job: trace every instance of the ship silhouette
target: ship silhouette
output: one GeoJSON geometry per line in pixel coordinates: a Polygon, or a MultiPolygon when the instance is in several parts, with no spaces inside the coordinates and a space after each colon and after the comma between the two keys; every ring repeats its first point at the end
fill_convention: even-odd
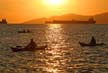
{"type": "Polygon", "coordinates": [[[59,24],[95,24],[96,22],[93,18],[89,18],[89,20],[87,21],[73,20],[58,20],[48,21],[44,22],[46,23],[59,24]]]}
{"type": "Polygon", "coordinates": [[[7,24],[7,23],[6,19],[2,19],[0,22],[0,24],[7,24]]]}

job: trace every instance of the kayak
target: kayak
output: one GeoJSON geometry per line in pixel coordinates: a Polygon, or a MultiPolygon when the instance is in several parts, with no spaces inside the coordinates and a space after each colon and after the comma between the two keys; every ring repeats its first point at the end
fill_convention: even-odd
{"type": "Polygon", "coordinates": [[[26,51],[32,51],[41,50],[45,50],[46,47],[47,49],[47,45],[43,46],[40,46],[32,48],[24,48],[20,47],[22,48],[17,47],[13,48],[15,47],[10,47],[13,52],[26,51]]]}
{"type": "Polygon", "coordinates": [[[84,47],[87,46],[101,46],[106,45],[104,43],[100,43],[94,44],[89,44],[81,42],[79,42],[80,45],[84,47]]]}

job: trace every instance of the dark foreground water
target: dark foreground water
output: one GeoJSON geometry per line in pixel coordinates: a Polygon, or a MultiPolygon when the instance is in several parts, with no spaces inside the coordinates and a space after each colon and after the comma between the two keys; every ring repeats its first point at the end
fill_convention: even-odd
{"type": "Polygon", "coordinates": [[[65,25],[53,24],[51,25],[10,25],[4,26],[6,25],[0,25],[0,73],[108,73],[108,30],[108,25],[84,25],[65,25]],[[20,45],[25,46],[29,43],[31,38],[33,38],[38,45],[43,45],[47,44],[48,46],[45,51],[26,52],[18,52],[14,53],[10,48],[12,46],[16,47],[14,46],[20,45]],[[89,42],[91,38],[91,36],[93,36],[96,38],[97,42],[103,42],[107,44],[106,46],[96,47],[81,47],[78,42],[80,41],[85,42],[89,42]],[[24,29],[28,29],[32,31],[32,33],[28,33],[22,34],[24,33],[17,33],[17,31],[22,30],[24,29]]]}

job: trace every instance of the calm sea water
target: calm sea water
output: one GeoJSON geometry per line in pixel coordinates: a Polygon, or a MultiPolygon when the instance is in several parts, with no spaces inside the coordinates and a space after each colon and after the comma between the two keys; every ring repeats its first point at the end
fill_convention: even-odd
{"type": "Polygon", "coordinates": [[[108,29],[108,25],[95,25],[91,24],[85,25],[72,25],[54,24],[50,24],[48,25],[0,25],[0,73],[108,73],[108,29]],[[14,47],[18,45],[25,46],[29,43],[31,38],[33,38],[35,42],[39,45],[43,45],[47,44],[48,46],[45,51],[26,52],[18,52],[14,53],[10,48],[12,46],[14,47]],[[81,47],[78,42],[80,41],[83,42],[89,42],[91,38],[91,36],[94,36],[96,38],[97,42],[102,42],[106,44],[107,44],[107,45],[99,47],[81,47]],[[22,30],[24,29],[28,29],[32,31],[32,33],[17,33],[17,31],[22,30]]]}

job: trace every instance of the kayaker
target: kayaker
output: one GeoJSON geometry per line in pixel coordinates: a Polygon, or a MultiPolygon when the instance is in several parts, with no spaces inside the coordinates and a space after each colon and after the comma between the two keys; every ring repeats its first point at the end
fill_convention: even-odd
{"type": "Polygon", "coordinates": [[[30,42],[25,48],[28,49],[33,49],[37,47],[37,45],[32,38],[30,42]]]}
{"type": "Polygon", "coordinates": [[[96,45],[96,41],[94,37],[92,36],[90,43],[90,45],[96,45]]]}

